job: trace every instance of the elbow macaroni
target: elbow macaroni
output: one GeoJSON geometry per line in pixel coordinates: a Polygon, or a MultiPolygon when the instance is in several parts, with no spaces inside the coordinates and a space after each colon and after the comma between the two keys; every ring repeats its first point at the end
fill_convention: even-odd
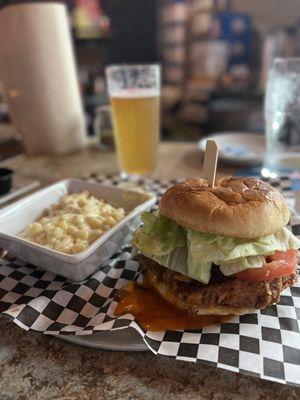
{"type": "Polygon", "coordinates": [[[122,208],[115,208],[107,203],[92,196],[86,191],[79,194],[70,194],[62,197],[58,203],[52,205],[39,220],[29,225],[21,236],[32,242],[43,245],[58,251],[69,254],[79,253],[84,250],[92,243],[124,217],[126,211],[122,208]]]}

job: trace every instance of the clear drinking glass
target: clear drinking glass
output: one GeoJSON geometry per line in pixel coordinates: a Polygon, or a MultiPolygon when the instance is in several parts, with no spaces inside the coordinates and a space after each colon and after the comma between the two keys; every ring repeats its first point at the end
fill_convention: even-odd
{"type": "Polygon", "coordinates": [[[150,174],[155,168],[157,160],[157,151],[159,139],[160,119],[160,67],[157,65],[122,65],[118,66],[111,66],[106,69],[106,74],[112,112],[113,125],[118,158],[122,177],[135,177],[144,176],[150,174]]]}
{"type": "Polygon", "coordinates": [[[300,170],[300,58],[279,58],[274,60],[272,67],[269,73],[266,90],[265,103],[266,139],[267,149],[264,164],[262,171],[262,175],[267,176],[274,176],[297,170],[300,170]]]}

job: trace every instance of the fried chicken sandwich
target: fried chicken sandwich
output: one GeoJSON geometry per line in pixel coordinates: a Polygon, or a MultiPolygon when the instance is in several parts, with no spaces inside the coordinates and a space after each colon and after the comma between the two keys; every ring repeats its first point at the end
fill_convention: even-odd
{"type": "Polygon", "coordinates": [[[151,213],[147,212],[142,215],[143,226],[136,231],[133,237],[133,244],[137,250],[144,277],[148,285],[167,301],[192,315],[213,315],[244,314],[278,302],[282,290],[296,283],[297,250],[300,246],[300,240],[286,227],[290,217],[289,210],[281,194],[265,182],[252,178],[236,178],[231,177],[218,180],[214,187],[209,187],[205,179],[189,179],[184,182],[176,184],[166,191],[159,204],[159,210],[151,213]]]}

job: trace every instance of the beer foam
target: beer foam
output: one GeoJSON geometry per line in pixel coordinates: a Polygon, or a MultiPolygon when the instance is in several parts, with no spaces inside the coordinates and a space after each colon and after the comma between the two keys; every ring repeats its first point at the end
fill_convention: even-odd
{"type": "Polygon", "coordinates": [[[126,99],[135,98],[141,98],[154,97],[158,97],[160,92],[156,89],[135,88],[131,88],[129,89],[125,89],[111,93],[110,96],[113,98],[128,98],[126,99]]]}

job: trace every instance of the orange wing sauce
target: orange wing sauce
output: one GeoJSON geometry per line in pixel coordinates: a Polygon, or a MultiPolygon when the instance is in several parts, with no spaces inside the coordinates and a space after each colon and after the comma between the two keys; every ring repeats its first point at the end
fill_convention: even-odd
{"type": "Polygon", "coordinates": [[[119,292],[118,304],[115,310],[115,316],[120,316],[129,313],[133,314],[136,320],[144,329],[154,331],[156,331],[190,329],[199,329],[206,326],[224,323],[232,318],[232,315],[220,316],[211,315],[195,316],[191,316],[186,312],[172,305],[165,300],[154,290],[146,286],[138,286],[135,282],[131,282],[119,292]]]}

